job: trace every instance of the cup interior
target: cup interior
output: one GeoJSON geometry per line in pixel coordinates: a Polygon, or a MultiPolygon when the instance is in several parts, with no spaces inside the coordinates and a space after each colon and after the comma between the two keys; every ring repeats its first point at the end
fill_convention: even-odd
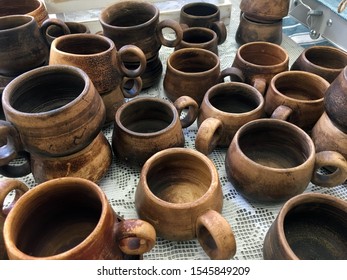
{"type": "Polygon", "coordinates": [[[284,219],[284,229],[285,237],[290,247],[299,259],[321,259],[325,260],[334,259],[347,259],[347,231],[346,212],[338,208],[328,204],[316,202],[306,202],[295,207],[288,212],[284,219]]]}
{"type": "Polygon", "coordinates": [[[288,56],[285,51],[278,46],[274,44],[269,44],[265,42],[254,42],[252,43],[245,44],[239,48],[239,53],[242,59],[249,63],[256,65],[265,66],[272,66],[281,64],[285,62],[288,56]]]}
{"type": "Polygon", "coordinates": [[[206,16],[217,14],[218,10],[217,6],[207,3],[194,3],[189,5],[189,4],[184,7],[183,11],[187,14],[193,16],[201,17],[206,16]]]}
{"type": "Polygon", "coordinates": [[[177,204],[191,203],[202,197],[209,190],[212,180],[212,175],[208,166],[204,161],[189,153],[184,153],[178,152],[164,155],[152,162],[147,174],[146,178],[149,189],[156,197],[166,202],[177,204]]]}
{"type": "Polygon", "coordinates": [[[39,8],[40,4],[40,2],[36,0],[1,0],[1,5],[0,16],[15,15],[27,14],[39,8]]]}
{"type": "Polygon", "coordinates": [[[0,31],[3,31],[8,30],[22,26],[26,24],[27,24],[33,20],[33,18],[29,16],[17,15],[10,15],[12,16],[8,16],[0,17],[0,31]]]}
{"type": "Polygon", "coordinates": [[[183,41],[190,44],[201,44],[205,43],[210,42],[215,38],[218,37],[212,32],[215,32],[209,29],[203,29],[192,28],[185,30],[183,33],[183,37],[182,41],[183,41]]]}
{"type": "Polygon", "coordinates": [[[313,47],[312,48],[308,48],[305,53],[305,56],[307,60],[313,64],[324,68],[333,69],[340,69],[342,70],[347,64],[347,53],[344,53],[338,49],[331,47],[321,47],[317,48],[313,47]]]}

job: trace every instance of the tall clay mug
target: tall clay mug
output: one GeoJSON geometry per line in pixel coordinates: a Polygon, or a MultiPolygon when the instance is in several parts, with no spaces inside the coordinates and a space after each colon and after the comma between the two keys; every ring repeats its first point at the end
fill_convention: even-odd
{"type": "Polygon", "coordinates": [[[158,236],[168,240],[189,240],[197,238],[204,250],[211,259],[230,259],[236,253],[236,244],[233,232],[229,224],[221,214],[223,202],[223,196],[218,173],[216,168],[210,159],[196,150],[184,148],[170,148],[157,153],[147,160],[141,171],[140,178],[135,195],[135,207],[140,218],[152,224],[156,230],[158,236]]]}
{"type": "Polygon", "coordinates": [[[185,143],[185,139],[182,129],[190,126],[196,119],[198,112],[198,104],[191,98],[186,96],[182,96],[173,103],[162,99],[147,97],[138,97],[122,105],[116,112],[112,137],[112,144],[113,150],[116,156],[125,162],[132,165],[142,166],[149,157],[162,150],[173,147],[183,147],[185,143]],[[181,120],[181,113],[184,109],[188,109],[186,114],[181,120]]]}
{"type": "Polygon", "coordinates": [[[264,203],[277,203],[285,201],[294,196],[302,193],[307,187],[310,182],[318,186],[325,187],[333,187],[342,184],[347,178],[347,161],[341,154],[335,151],[324,151],[316,153],[314,144],[310,136],[303,130],[294,124],[281,120],[264,118],[252,121],[242,126],[235,135],[228,149],[225,160],[225,167],[228,178],[238,192],[249,200],[264,203]],[[336,171],[332,174],[320,174],[319,169],[326,166],[336,167],[336,171]]]}
{"type": "Polygon", "coordinates": [[[234,82],[225,82],[211,87],[206,93],[200,107],[197,120],[198,130],[195,141],[195,146],[197,150],[205,154],[209,154],[217,147],[227,148],[236,132],[242,125],[252,120],[265,117],[264,106],[265,102],[263,97],[258,90],[251,86],[244,83],[234,82]]]}
{"type": "Polygon", "coordinates": [[[20,197],[5,219],[3,235],[9,259],[30,260],[51,260],[112,259],[140,259],[142,254],[152,249],[155,243],[156,233],[153,227],[147,222],[137,219],[123,220],[117,215],[109,203],[106,196],[99,186],[86,179],[70,177],[65,177],[51,180],[36,186],[20,197]]]}

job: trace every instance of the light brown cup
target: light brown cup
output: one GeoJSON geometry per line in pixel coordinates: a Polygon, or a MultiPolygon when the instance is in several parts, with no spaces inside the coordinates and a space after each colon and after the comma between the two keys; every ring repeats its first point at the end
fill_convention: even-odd
{"type": "Polygon", "coordinates": [[[347,225],[346,221],[347,209],[347,202],[340,198],[325,194],[313,193],[305,193],[294,197],[287,201],[282,207],[267,233],[264,240],[263,253],[264,259],[281,260],[346,260],[347,256],[347,225]]]}
{"type": "Polygon", "coordinates": [[[48,181],[38,185],[28,191],[20,197],[5,219],[3,234],[6,248],[9,259],[26,260],[70,260],[97,259],[101,260],[112,259],[142,259],[142,254],[151,250],[155,244],[156,233],[153,227],[147,222],[137,219],[122,220],[115,212],[109,203],[106,196],[99,186],[86,179],[70,177],[66,177],[48,181]]]}
{"type": "Polygon", "coordinates": [[[182,129],[190,126],[196,119],[198,112],[198,104],[191,98],[186,96],[182,96],[173,103],[163,99],[148,97],[138,97],[122,105],[116,112],[112,137],[112,146],[115,156],[130,165],[141,166],[155,153],[167,148],[184,146],[185,140],[182,129]],[[181,119],[181,113],[184,109],[188,109],[186,115],[181,119]]]}
{"type": "Polygon", "coordinates": [[[210,154],[216,147],[227,148],[238,129],[244,124],[252,120],[265,117],[264,106],[265,102],[263,96],[253,87],[244,83],[234,82],[226,82],[211,87],[206,93],[200,107],[197,120],[198,130],[195,140],[195,148],[206,155],[210,154]]]}
{"type": "Polygon", "coordinates": [[[147,160],[142,168],[139,181],[135,195],[135,207],[140,218],[145,220],[152,224],[156,230],[158,236],[168,240],[189,240],[197,238],[204,250],[211,259],[229,259],[235,255],[236,249],[236,244],[233,232],[229,224],[221,214],[223,202],[223,196],[217,169],[209,158],[196,150],[184,148],[170,148],[157,153],[147,160]]]}
{"type": "Polygon", "coordinates": [[[288,121],[300,127],[306,131],[310,131],[323,113],[324,111],[324,100],[325,94],[330,85],[325,79],[315,74],[304,71],[285,71],[274,76],[271,80],[265,96],[265,111],[267,115],[271,117],[288,121]]]}
{"type": "Polygon", "coordinates": [[[241,127],[235,135],[228,149],[225,160],[225,169],[229,180],[238,192],[248,200],[263,203],[277,203],[285,201],[294,196],[302,193],[307,187],[310,182],[318,186],[325,187],[333,187],[344,183],[347,177],[347,161],[340,153],[333,151],[323,151],[316,154],[314,143],[308,134],[303,130],[294,124],[281,120],[264,118],[249,122],[241,127]],[[326,166],[338,168],[335,173],[327,175],[319,173],[319,169],[326,166]]]}
{"type": "Polygon", "coordinates": [[[289,10],[290,2],[289,0],[240,0],[240,10],[246,14],[248,18],[255,20],[255,21],[268,22],[279,20],[288,15],[289,10]]]}

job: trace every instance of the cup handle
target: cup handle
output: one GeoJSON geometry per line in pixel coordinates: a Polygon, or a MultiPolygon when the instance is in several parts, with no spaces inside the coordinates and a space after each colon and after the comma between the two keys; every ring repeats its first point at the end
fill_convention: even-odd
{"type": "Polygon", "coordinates": [[[117,61],[119,62],[119,66],[121,70],[124,75],[130,78],[135,78],[143,74],[145,70],[147,65],[147,61],[145,55],[142,50],[138,47],[133,45],[125,45],[118,50],[117,54],[118,58],[117,61]],[[122,57],[126,55],[131,55],[137,57],[139,60],[139,66],[135,69],[130,69],[125,66],[122,57]]]}
{"type": "Polygon", "coordinates": [[[188,96],[182,96],[178,98],[175,100],[174,105],[178,112],[179,116],[180,116],[183,109],[188,108],[188,112],[187,113],[183,119],[180,119],[182,128],[184,128],[188,127],[196,120],[198,113],[199,107],[196,101],[192,98],[188,96]]]}
{"type": "Polygon", "coordinates": [[[136,96],[141,92],[143,83],[142,82],[142,78],[140,77],[132,78],[124,77],[122,81],[121,88],[122,93],[125,98],[132,98],[136,96]],[[132,86],[130,87],[129,88],[129,83],[132,86]]]}
{"type": "Polygon", "coordinates": [[[41,26],[40,29],[42,37],[44,38],[48,46],[52,45],[51,44],[47,36],[47,30],[50,26],[55,25],[61,28],[62,29],[64,34],[71,34],[71,32],[68,26],[62,20],[55,18],[49,18],[44,21],[41,26]]]}
{"type": "Polygon", "coordinates": [[[200,244],[205,252],[211,259],[216,260],[224,260],[232,258],[236,252],[236,241],[232,230],[229,224],[221,214],[214,210],[211,209],[199,216],[196,222],[196,235],[200,244]]]}
{"type": "Polygon", "coordinates": [[[202,153],[206,155],[209,155],[215,148],[221,136],[222,131],[223,127],[223,123],[218,119],[210,117],[204,120],[201,124],[196,135],[195,144],[195,148],[202,153]]]}
{"type": "Polygon", "coordinates": [[[145,221],[138,219],[130,219],[119,222],[116,232],[116,240],[119,247],[123,253],[130,255],[140,255],[145,253],[149,251],[154,247],[156,239],[156,232],[153,226],[149,223],[145,221]]]}
{"type": "Polygon", "coordinates": [[[221,72],[219,76],[219,83],[224,82],[225,77],[230,77],[230,80],[236,82],[245,82],[245,78],[241,70],[235,67],[228,67],[221,72]]]}
{"type": "Polygon", "coordinates": [[[183,35],[183,30],[181,26],[177,21],[170,19],[165,19],[160,22],[157,27],[156,31],[157,35],[161,42],[161,44],[167,47],[175,47],[182,41],[183,35]],[[175,39],[171,40],[165,38],[163,34],[163,29],[166,28],[170,28],[174,30],[176,37],[175,39]]]}
{"type": "Polygon", "coordinates": [[[217,34],[218,40],[218,45],[224,43],[227,37],[227,29],[223,21],[212,22],[211,29],[217,34]]]}
{"type": "Polygon", "coordinates": [[[316,185],[323,187],[334,187],[344,183],[347,179],[347,162],[344,156],[339,153],[335,151],[324,151],[316,153],[315,162],[314,172],[311,181],[316,185]],[[327,166],[337,168],[333,173],[329,174],[321,174],[316,172],[321,168],[327,166]]]}
{"type": "Polygon", "coordinates": [[[255,88],[264,96],[266,91],[267,85],[267,81],[265,79],[261,78],[254,78],[252,82],[254,88],[255,88]]]}
{"type": "Polygon", "coordinates": [[[285,105],[280,105],[274,110],[271,116],[271,118],[283,120],[285,121],[288,120],[293,111],[292,108],[289,107],[285,105]]]}

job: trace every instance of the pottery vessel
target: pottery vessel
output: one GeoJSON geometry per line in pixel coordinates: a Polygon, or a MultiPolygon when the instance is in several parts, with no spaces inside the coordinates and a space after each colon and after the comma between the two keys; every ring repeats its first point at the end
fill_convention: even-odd
{"type": "MultiPolygon", "coordinates": [[[[70,34],[89,34],[91,33],[89,28],[86,24],[79,22],[75,22],[67,21],[69,22],[64,22],[69,29],[70,30],[70,34]]],[[[51,25],[46,31],[47,42],[52,43],[54,39],[61,36],[66,35],[63,29],[58,26],[51,25]]]]}
{"type": "Polygon", "coordinates": [[[289,0],[240,0],[240,10],[246,14],[248,18],[255,21],[264,22],[268,22],[280,20],[284,17],[288,15],[289,10],[290,2],[289,0]]]}

